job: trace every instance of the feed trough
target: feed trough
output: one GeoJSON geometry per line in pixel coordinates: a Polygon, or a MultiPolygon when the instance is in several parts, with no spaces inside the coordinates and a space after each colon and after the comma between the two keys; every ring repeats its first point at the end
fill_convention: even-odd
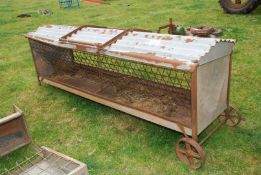
{"type": "Polygon", "coordinates": [[[0,175],[54,175],[88,175],[87,165],[83,163],[69,157],[46,147],[42,147],[37,153],[21,162],[17,162],[15,166],[9,169],[6,169],[4,172],[0,173],[0,175]]]}
{"type": "Polygon", "coordinates": [[[240,115],[237,109],[229,105],[229,88],[232,62],[231,57],[234,45],[234,40],[227,40],[208,38],[200,38],[188,36],[178,36],[166,34],[160,34],[138,29],[119,29],[87,25],[79,27],[71,26],[45,25],[26,35],[29,40],[39,84],[45,83],[105,105],[182,133],[185,137],[177,142],[176,149],[178,157],[195,169],[204,164],[205,154],[201,146],[218,127],[225,123],[234,126],[240,122],[240,115]],[[220,124],[202,140],[198,141],[198,136],[220,115],[220,124]]]}

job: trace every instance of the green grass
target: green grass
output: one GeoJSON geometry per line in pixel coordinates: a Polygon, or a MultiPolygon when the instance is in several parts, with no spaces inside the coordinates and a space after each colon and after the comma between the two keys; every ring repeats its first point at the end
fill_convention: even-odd
{"type": "MultiPolygon", "coordinates": [[[[49,147],[66,154],[88,164],[90,174],[192,174],[261,174],[261,60],[261,20],[260,7],[254,13],[247,15],[232,15],[224,14],[216,0],[188,0],[184,1],[142,0],[125,1],[121,0],[110,1],[113,5],[93,5],[81,3],[81,9],[74,8],[69,12],[65,9],[59,9],[57,1],[27,0],[0,1],[0,117],[5,116],[11,112],[11,106],[14,102],[24,111],[33,143],[49,147]],[[158,26],[163,25],[168,22],[168,17],[172,17],[176,24],[188,26],[193,25],[205,24],[222,28],[224,32],[224,38],[232,38],[237,40],[234,56],[232,77],[231,102],[237,105],[241,110],[242,114],[245,119],[238,128],[223,127],[203,146],[208,155],[205,166],[197,171],[190,170],[178,160],[174,150],[175,141],[182,136],[178,133],[136,118],[104,106],[49,86],[38,86],[28,43],[22,34],[32,31],[44,24],[55,24],[78,25],[89,24],[127,28],[132,27],[156,30],[158,26]],[[37,15],[37,11],[44,8],[49,8],[53,10],[54,14],[50,16],[37,15]],[[15,17],[22,13],[31,13],[33,17],[22,19],[15,17]]],[[[32,154],[32,146],[28,146],[12,153],[0,159],[0,172],[5,168],[10,167],[25,156],[32,154]]]]}

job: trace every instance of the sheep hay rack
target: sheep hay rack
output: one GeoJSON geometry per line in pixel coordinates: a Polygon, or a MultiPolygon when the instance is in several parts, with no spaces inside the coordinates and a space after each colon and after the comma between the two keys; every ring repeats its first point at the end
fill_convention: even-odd
{"type": "Polygon", "coordinates": [[[121,29],[88,25],[79,27],[54,25],[45,25],[26,35],[29,40],[39,84],[45,83],[78,95],[113,108],[182,133],[184,137],[177,141],[176,152],[180,160],[186,163],[196,170],[205,163],[205,154],[201,146],[223,123],[235,127],[241,120],[238,109],[229,104],[229,96],[231,68],[231,57],[234,45],[234,40],[227,40],[195,37],[153,33],[147,30],[133,29],[121,29]],[[198,136],[219,116],[220,122],[203,140],[199,141],[198,136]]]}

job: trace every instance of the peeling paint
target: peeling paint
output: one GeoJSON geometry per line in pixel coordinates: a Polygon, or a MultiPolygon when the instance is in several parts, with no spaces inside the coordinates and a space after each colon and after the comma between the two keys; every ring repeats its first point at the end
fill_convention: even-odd
{"type": "Polygon", "coordinates": [[[184,41],[187,43],[193,42],[194,40],[195,39],[188,38],[184,41]]]}
{"type": "Polygon", "coordinates": [[[132,52],[128,52],[126,53],[122,53],[122,54],[133,57],[141,59],[148,61],[152,61],[156,63],[156,64],[165,63],[171,64],[173,68],[177,68],[176,67],[186,63],[186,62],[173,59],[167,59],[163,60],[162,57],[157,56],[155,53],[138,53],[132,52]]]}
{"type": "Polygon", "coordinates": [[[185,70],[187,71],[191,70],[191,66],[187,64],[182,64],[178,66],[177,65],[176,69],[185,70]]]}
{"type": "Polygon", "coordinates": [[[45,27],[50,28],[54,27],[51,25],[45,25],[45,27]]]}
{"type": "Polygon", "coordinates": [[[170,36],[166,36],[161,39],[163,40],[172,40],[174,39],[170,36]]]}

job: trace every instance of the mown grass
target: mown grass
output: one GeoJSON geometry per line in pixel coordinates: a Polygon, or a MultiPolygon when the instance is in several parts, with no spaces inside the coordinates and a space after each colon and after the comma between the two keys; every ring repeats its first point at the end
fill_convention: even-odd
{"type": "MultiPolygon", "coordinates": [[[[260,59],[261,53],[261,21],[260,8],[250,15],[232,15],[224,14],[216,0],[202,0],[198,1],[190,0],[183,1],[143,0],[136,0],[128,1],[120,0],[110,1],[113,5],[93,5],[81,3],[81,9],[73,9],[69,12],[65,9],[59,9],[57,1],[26,0],[0,1],[0,116],[3,117],[11,112],[11,105],[15,102],[24,112],[34,144],[47,146],[87,163],[91,174],[205,174],[261,174],[261,152],[261,63],[260,59]],[[29,32],[44,24],[56,24],[77,25],[90,24],[107,26],[144,28],[156,30],[158,26],[167,23],[169,17],[173,17],[174,23],[186,26],[204,24],[224,29],[224,38],[232,38],[237,39],[233,63],[231,102],[235,104],[241,109],[242,115],[245,119],[238,128],[223,127],[203,146],[208,155],[205,166],[197,171],[190,170],[177,159],[174,149],[175,141],[182,136],[178,133],[136,118],[63,91],[49,86],[38,86],[35,76],[35,72],[28,44],[22,34],[29,32]],[[37,10],[50,7],[54,13],[50,16],[37,15],[37,10]],[[15,17],[22,13],[31,13],[33,17],[22,19],[15,17]]],[[[28,146],[0,159],[0,173],[5,168],[11,167],[16,162],[33,153],[32,146],[28,146]]]]}

